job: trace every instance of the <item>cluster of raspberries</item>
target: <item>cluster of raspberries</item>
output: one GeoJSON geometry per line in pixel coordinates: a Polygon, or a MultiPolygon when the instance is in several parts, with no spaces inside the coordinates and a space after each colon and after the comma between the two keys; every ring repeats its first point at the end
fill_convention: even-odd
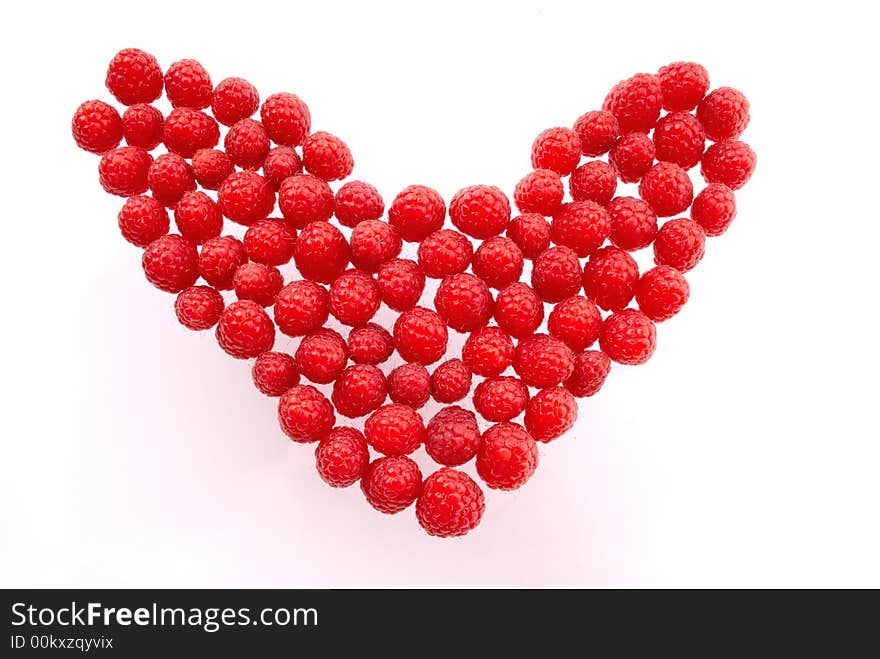
{"type": "Polygon", "coordinates": [[[573,426],[579,397],[593,396],[604,383],[613,362],[632,365],[646,362],[655,350],[656,324],[677,314],[689,297],[685,274],[703,258],[706,237],[722,235],[736,215],[734,192],[748,181],[756,164],[754,151],[739,139],[749,120],[749,104],[741,92],[726,86],[710,91],[707,71],[696,63],[679,62],[617,83],[599,109],[582,115],[570,126],[540,132],[531,149],[532,170],[515,185],[512,204],[502,189],[484,184],[463,188],[447,203],[433,188],[414,184],[399,192],[388,208],[373,184],[347,180],[355,163],[346,142],[325,131],[312,132],[308,106],[293,93],[275,93],[263,99],[248,80],[228,77],[215,84],[203,66],[190,58],[173,63],[163,72],[155,57],[136,48],[115,54],[106,74],[106,86],[125,111],[98,99],[84,102],[74,113],[71,132],[81,149],[100,155],[99,180],[106,192],[126,198],[117,218],[124,239],[142,249],[142,266],[149,283],[176,296],[174,307],[179,322],[191,330],[214,330],[221,349],[237,359],[253,359],[252,378],[261,393],[278,398],[280,428],[294,442],[315,443],[318,474],[334,488],[359,482],[368,503],[383,513],[398,513],[414,504],[417,521],[433,536],[461,536],[478,525],[485,507],[481,486],[459,467],[475,459],[476,474],[490,489],[513,490],[523,485],[537,469],[537,442],[551,442],[573,426]],[[411,456],[421,446],[440,468],[426,477],[411,456]],[[398,314],[391,332],[371,321],[383,304],[398,314]],[[631,253],[653,245],[654,266],[642,273],[631,253]],[[446,356],[450,330],[467,335],[459,355],[446,356]],[[277,332],[300,339],[295,350],[275,351],[277,332]],[[422,304],[427,277],[439,280],[432,304],[422,304]],[[426,422],[419,410],[431,399],[444,406],[426,422]],[[638,183],[638,196],[617,196],[618,183],[638,183]],[[695,195],[690,170],[698,166],[706,185],[695,195]],[[386,373],[380,367],[396,351],[404,363],[386,373]],[[153,105],[164,93],[172,109],[165,115],[153,105]],[[328,326],[330,316],[348,329],[346,337],[328,326]],[[404,242],[413,243],[414,259],[400,258],[404,242]],[[365,418],[358,428],[337,420],[365,418]]]}

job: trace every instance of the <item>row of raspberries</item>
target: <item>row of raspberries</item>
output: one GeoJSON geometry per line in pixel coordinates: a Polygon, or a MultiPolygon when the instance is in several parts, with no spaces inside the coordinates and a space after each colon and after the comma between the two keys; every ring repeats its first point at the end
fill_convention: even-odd
{"type": "Polygon", "coordinates": [[[220,348],[237,359],[253,359],[252,377],[260,392],[277,398],[281,430],[295,442],[316,443],[317,473],[332,487],[347,487],[359,481],[368,503],[384,513],[396,513],[414,504],[418,522],[433,536],[461,536],[477,526],[484,511],[484,495],[478,483],[458,468],[474,459],[478,476],[490,489],[520,488],[537,469],[537,442],[554,441],[574,425],[578,399],[597,393],[614,363],[642,364],[656,349],[656,323],[673,317],[689,298],[684,274],[703,258],[706,237],[722,235],[736,215],[734,191],[746,183],[755,167],[755,153],[739,139],[749,120],[749,104],[741,92],[725,86],[709,92],[708,72],[697,63],[677,63],[621,81],[608,94],[601,109],[585,113],[570,127],[546,129],[533,141],[530,172],[515,185],[512,203],[497,186],[477,185],[462,189],[447,203],[434,189],[416,184],[402,190],[387,208],[376,187],[358,180],[330,187],[351,175],[355,163],[347,144],[330,133],[312,130],[308,106],[293,93],[276,93],[262,100],[254,86],[242,78],[226,78],[215,85],[202,65],[190,59],[174,62],[164,73],[152,54],[125,48],[110,61],[105,85],[126,111],[98,99],[81,103],[72,120],[73,139],[84,150],[101,155],[98,180],[106,191],[126,198],[117,220],[124,239],[140,248],[145,276],[157,288],[177,295],[174,307],[179,322],[191,330],[215,329],[220,348]],[[441,467],[426,478],[410,455],[421,447],[441,467]],[[656,266],[642,273],[630,253],[653,245],[656,266]],[[372,321],[382,303],[399,314],[390,332],[372,321]],[[459,356],[446,359],[449,330],[468,334],[459,356]],[[301,339],[293,354],[274,350],[277,332],[301,339]],[[420,305],[427,278],[439,280],[432,308],[420,305]],[[444,406],[426,424],[419,410],[432,398],[444,406]],[[707,184],[695,197],[689,170],[698,166],[707,184]],[[618,183],[638,183],[638,196],[616,196],[618,183]],[[406,363],[385,373],[380,367],[395,351],[406,363]],[[418,243],[416,260],[400,258],[403,242],[418,243]],[[337,417],[366,418],[362,429],[337,424],[337,417]],[[173,109],[166,115],[152,105],[164,92],[173,109]],[[346,337],[326,325],[330,317],[350,328],[346,337]],[[224,232],[226,220],[243,227],[243,236],[224,232]],[[297,273],[286,281],[280,269],[292,262],[297,273]],[[476,413],[455,404],[470,396],[476,413]],[[530,283],[522,281],[526,261],[530,261],[530,283]],[[329,398],[316,385],[331,386],[329,398]]]}

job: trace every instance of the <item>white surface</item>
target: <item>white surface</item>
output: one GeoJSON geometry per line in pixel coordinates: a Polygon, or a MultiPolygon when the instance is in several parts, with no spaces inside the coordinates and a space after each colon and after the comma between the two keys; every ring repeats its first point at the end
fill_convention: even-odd
{"type": "Polygon", "coordinates": [[[877,307],[877,44],[860,2],[782,9],[773,3],[745,3],[721,11],[704,2],[608,4],[543,2],[519,6],[441,3],[434,9],[375,7],[373,3],[211,3],[197,10],[188,3],[150,2],[146,16],[116,2],[92,12],[82,2],[49,9],[19,2],[6,9],[0,42],[4,71],[2,176],[4,229],[2,338],[5,355],[0,497],[0,585],[161,586],[880,586],[877,307]],[[597,107],[616,80],[681,58],[707,65],[714,85],[739,86],[752,102],[752,122],[744,137],[759,153],[758,173],[738,196],[739,216],[727,235],[710,241],[705,259],[690,276],[692,299],[679,317],[659,327],[659,350],[645,367],[614,369],[603,392],[581,405],[581,418],[571,435],[543,448],[537,475],[518,493],[490,493],[482,527],[462,541],[438,541],[421,533],[410,510],[393,518],[369,510],[357,486],[340,492],[322,485],[313,470],[312,448],[286,442],[275,424],[274,402],[255,393],[245,364],[224,356],[209,333],[193,334],[175,323],[171,298],[144,283],[137,250],[120,239],[114,219],[122,200],[104,194],[97,183],[96,158],[76,149],[69,134],[69,118],[81,99],[110,97],[102,86],[106,63],[120,47],[142,46],[166,65],[182,57],[198,57],[217,81],[230,74],[248,77],[263,94],[291,90],[310,103],[314,126],[347,139],[356,157],[355,177],[375,182],[388,202],[403,185],[424,181],[447,197],[466,183],[493,183],[509,191],[528,168],[530,140],[544,127],[570,124],[580,113],[597,107]]]}

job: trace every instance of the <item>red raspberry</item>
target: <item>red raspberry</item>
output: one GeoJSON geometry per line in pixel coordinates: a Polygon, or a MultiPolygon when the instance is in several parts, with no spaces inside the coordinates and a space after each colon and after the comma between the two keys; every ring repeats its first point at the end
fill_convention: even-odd
{"type": "Polygon", "coordinates": [[[523,338],[532,334],[538,327],[544,319],[544,308],[543,303],[532,288],[522,282],[515,282],[500,290],[497,296],[494,309],[494,317],[501,329],[508,334],[516,338],[523,338]]]}
{"type": "Polygon", "coordinates": [[[300,375],[294,358],[286,353],[274,352],[263,352],[257,357],[252,370],[252,378],[258,390],[265,395],[273,397],[281,396],[287,390],[299,384],[300,380],[300,375]]]}
{"type": "Polygon", "coordinates": [[[173,293],[177,293],[193,285],[199,276],[199,256],[195,244],[174,233],[160,237],[148,245],[143,254],[142,264],[147,280],[162,291],[173,293]]]}
{"type": "Polygon", "coordinates": [[[418,248],[418,263],[426,276],[434,278],[442,278],[450,275],[464,272],[470,264],[473,254],[473,246],[468,238],[463,234],[450,229],[442,229],[432,233],[423,239],[418,248]]]}
{"type": "Polygon", "coordinates": [[[660,322],[668,319],[678,313],[687,301],[689,294],[689,287],[683,275],[677,270],[668,266],[658,266],[644,273],[638,283],[635,294],[636,300],[643,313],[655,322],[660,322]]]}
{"type": "Polygon", "coordinates": [[[347,346],[341,336],[331,330],[320,330],[304,337],[301,341],[295,355],[297,364],[302,375],[311,381],[320,384],[328,384],[335,381],[339,377],[346,365],[348,360],[347,346]]]}
{"type": "Polygon", "coordinates": [[[421,416],[411,407],[396,403],[391,403],[381,407],[371,414],[365,423],[364,430],[368,443],[377,451],[388,456],[406,455],[411,453],[424,443],[426,432],[421,416]]]}
{"type": "Polygon", "coordinates": [[[602,322],[602,315],[594,303],[582,296],[573,296],[563,300],[554,307],[549,316],[547,326],[549,334],[562,341],[576,352],[580,352],[597,341],[601,330],[602,322]]]}
{"type": "Polygon", "coordinates": [[[485,507],[484,495],[479,486],[466,473],[445,467],[428,476],[422,487],[422,492],[416,503],[416,515],[419,522],[429,535],[441,537],[453,537],[462,536],[475,528],[481,520],[485,507]]]}
{"type": "Polygon", "coordinates": [[[376,284],[368,274],[361,271],[352,269],[345,272],[335,279],[330,287],[330,312],[342,324],[352,326],[360,326],[365,324],[373,318],[379,307],[381,302],[379,290],[376,284]]]}
{"type": "Polygon", "coordinates": [[[734,141],[736,142],[720,142],[709,147],[704,154],[701,165],[701,174],[708,183],[722,183],[734,190],[738,190],[747,183],[754,171],[756,164],[756,153],[744,142],[734,141]]]}
{"type": "Polygon", "coordinates": [[[572,427],[577,417],[578,408],[577,403],[571,393],[561,386],[540,390],[529,402],[525,412],[524,423],[528,432],[535,441],[548,442],[559,437],[572,427]]]}
{"type": "Polygon", "coordinates": [[[153,160],[147,151],[138,147],[125,146],[114,149],[105,153],[100,160],[98,171],[100,184],[106,192],[120,196],[129,196],[141,194],[148,189],[147,176],[153,160]]]}
{"type": "Polygon", "coordinates": [[[417,304],[425,285],[425,275],[418,264],[410,260],[402,259],[392,259],[380,265],[377,272],[376,281],[382,299],[389,308],[398,311],[404,311],[411,308],[417,304]]]}
{"type": "Polygon", "coordinates": [[[327,132],[319,131],[308,136],[303,145],[303,165],[308,172],[326,181],[332,181],[346,178],[351,174],[354,166],[353,158],[350,150],[346,143],[339,138],[327,132]]]}
{"type": "Polygon", "coordinates": [[[529,399],[528,388],[518,378],[510,376],[487,378],[474,389],[473,402],[475,409],[485,420],[490,422],[509,421],[523,412],[529,399]]]}
{"type": "Polygon", "coordinates": [[[175,300],[175,313],[180,323],[189,329],[198,331],[210,329],[218,322],[225,306],[222,296],[213,288],[205,286],[192,286],[180,292],[175,300]]]}
{"type": "Polygon", "coordinates": [[[632,132],[621,137],[609,154],[609,163],[623,182],[630,183],[638,182],[651,167],[655,157],[655,144],[645,133],[637,132],[632,132]]]}
{"type": "Polygon", "coordinates": [[[575,364],[574,371],[565,384],[566,388],[576,397],[587,397],[596,394],[604,383],[610,370],[611,362],[607,355],[600,351],[593,350],[580,353],[575,356],[575,364]]]}
{"type": "Polygon", "coordinates": [[[247,226],[266,218],[273,209],[275,201],[275,194],[273,188],[266,179],[252,171],[246,170],[232,173],[221,184],[218,193],[218,201],[222,214],[234,222],[247,226]]]}
{"type": "Polygon", "coordinates": [[[231,289],[234,275],[239,266],[247,261],[247,256],[243,244],[237,239],[231,236],[222,236],[208,240],[202,245],[199,257],[199,273],[206,282],[219,290],[226,290],[231,289]]]}
{"type": "Polygon", "coordinates": [[[192,170],[197,182],[204,188],[212,190],[218,189],[223,181],[231,174],[234,168],[232,161],[224,152],[214,149],[200,149],[194,153],[191,162],[192,170]]]}
{"type": "Polygon", "coordinates": [[[500,289],[511,283],[518,281],[522,274],[524,261],[522,252],[513,240],[503,237],[497,236],[489,239],[482,243],[475,253],[472,264],[472,271],[490,287],[500,289]]]}
{"type": "Polygon", "coordinates": [[[699,121],[692,114],[685,112],[673,112],[663,117],[658,123],[653,135],[657,160],[675,163],[685,169],[690,169],[700,162],[705,146],[705,135],[699,121]]]}
{"type": "Polygon", "coordinates": [[[245,263],[237,269],[233,279],[233,287],[239,300],[245,299],[253,301],[264,307],[273,305],[277,295],[284,284],[283,277],[277,268],[257,263],[245,263]]]}
{"type": "Polygon", "coordinates": [[[213,90],[211,100],[212,113],[217,121],[227,126],[231,126],[242,119],[250,117],[256,112],[259,106],[259,95],[256,87],[246,80],[236,77],[228,77],[219,82],[213,90]]]}
{"type": "Polygon", "coordinates": [[[617,177],[615,171],[607,163],[597,160],[586,162],[574,170],[569,181],[570,192],[574,201],[592,201],[605,206],[613,198],[617,185],[617,177]]]}
{"type": "Polygon", "coordinates": [[[329,435],[335,424],[335,415],[333,406],[327,398],[312,385],[296,385],[285,392],[280,398],[278,408],[278,415],[282,431],[292,440],[299,443],[317,442],[329,435]]]}
{"type": "Polygon", "coordinates": [[[701,226],[692,221],[685,218],[679,218],[665,223],[658,232],[654,245],[655,262],[659,265],[667,265],[675,268],[682,272],[692,269],[702,259],[705,249],[705,233],[701,226]]]}
{"type": "Polygon", "coordinates": [[[206,108],[211,104],[213,88],[209,74],[206,70],[198,61],[191,59],[183,59],[171,64],[167,70],[164,77],[165,90],[169,101],[173,107],[184,107],[196,109],[206,108]]]}
{"type": "Polygon", "coordinates": [[[344,226],[353,227],[364,220],[378,220],[384,214],[384,201],[376,188],[368,183],[357,181],[351,181],[344,184],[337,190],[335,200],[335,214],[340,223],[344,226]]]}
{"type": "Polygon", "coordinates": [[[723,234],[736,216],[736,205],[735,196],[732,190],[722,183],[709,183],[695,198],[691,207],[691,218],[700,225],[708,236],[717,236],[723,234]]]}
{"type": "Polygon", "coordinates": [[[375,365],[363,363],[350,366],[342,371],[334,383],[331,400],[339,413],[344,416],[354,418],[365,416],[380,407],[384,402],[387,394],[386,379],[382,372],[375,365]]]}
{"type": "Polygon", "coordinates": [[[665,162],[660,162],[652,167],[642,179],[639,185],[639,194],[659,217],[667,217],[681,213],[689,207],[693,199],[693,185],[686,171],[676,164],[665,162]]]}
{"type": "Polygon", "coordinates": [[[426,186],[418,185],[412,185],[405,188],[395,197],[388,211],[388,220],[406,242],[420,242],[430,234],[442,228],[445,219],[446,209],[445,203],[438,192],[426,186]]]}
{"type": "Polygon", "coordinates": [[[303,143],[310,130],[310,115],[307,105],[294,94],[280,92],[269,96],[263,103],[260,109],[261,120],[267,131],[271,140],[280,145],[295,146],[303,143]]]}
{"type": "Polygon", "coordinates": [[[571,349],[560,340],[546,334],[536,334],[530,337],[520,340],[515,350],[513,365],[514,369],[526,385],[541,388],[552,387],[566,380],[573,373],[574,355],[571,349]]]}
{"type": "Polygon", "coordinates": [[[737,139],[743,133],[749,122],[749,103],[745,96],[738,90],[728,87],[721,87],[713,91],[701,101],[697,109],[697,117],[705,131],[706,136],[712,141],[719,142],[737,139]]]}
{"type": "Polygon", "coordinates": [[[361,487],[369,504],[381,513],[394,514],[407,508],[418,498],[422,491],[422,474],[417,464],[411,459],[405,456],[379,458],[370,464],[361,479],[361,487]]]}
{"type": "Polygon", "coordinates": [[[249,259],[257,263],[274,266],[282,266],[289,262],[293,256],[296,239],[296,233],[279,219],[271,218],[255,222],[245,232],[243,242],[249,259]]]}
{"type": "Polygon", "coordinates": [[[702,65],[691,62],[674,62],[659,69],[657,76],[659,80],[663,96],[663,108],[670,111],[684,111],[691,110],[698,105],[708,91],[709,83],[709,74],[702,65]]]}
{"type": "Polygon", "coordinates": [[[451,403],[461,400],[470,392],[472,375],[468,367],[464,365],[461,359],[454,358],[441,363],[434,371],[432,375],[432,393],[435,400],[441,403],[451,403]]]}
{"type": "Polygon", "coordinates": [[[270,148],[269,139],[265,129],[261,123],[248,117],[234,124],[228,131],[224,139],[224,146],[225,150],[234,163],[243,168],[257,169],[263,165],[270,148]]]}
{"type": "Polygon", "coordinates": [[[71,130],[76,144],[81,148],[92,153],[101,154],[116,147],[122,138],[124,130],[122,120],[117,110],[109,104],[99,100],[90,100],[82,103],[75,112],[71,124],[71,130]]]}
{"type": "Polygon", "coordinates": [[[349,262],[350,256],[350,251],[348,243],[342,233],[334,226],[324,221],[315,221],[304,227],[296,242],[294,252],[294,258],[297,268],[305,278],[323,283],[331,283],[344,271],[349,262]]]}
{"type": "Polygon", "coordinates": [[[552,170],[546,169],[538,169],[529,173],[517,183],[514,193],[514,200],[518,209],[523,213],[535,212],[547,216],[553,215],[561,208],[565,194],[565,190],[559,174],[552,170]]]}
{"type": "Polygon", "coordinates": [[[148,172],[148,184],[154,198],[168,207],[174,207],[185,193],[196,189],[196,183],[189,165],[182,157],[172,153],[166,153],[157,157],[150,166],[148,172]]]}
{"type": "Polygon", "coordinates": [[[423,407],[431,397],[431,377],[426,368],[419,364],[404,364],[392,370],[388,377],[388,390],[389,396],[393,402],[403,404],[416,409],[423,407]]]}
{"type": "Polygon", "coordinates": [[[300,157],[294,148],[286,146],[279,146],[271,149],[267,152],[263,161],[263,171],[264,175],[270,183],[277,191],[286,178],[302,174],[302,163],[300,157]]]}
{"type": "Polygon", "coordinates": [[[576,120],[573,129],[579,138],[583,155],[590,156],[599,156],[610,150],[617,140],[619,132],[619,125],[617,119],[612,113],[605,111],[591,111],[583,115],[576,120]]]}
{"type": "Polygon", "coordinates": [[[605,319],[600,337],[600,348],[612,360],[622,364],[637,365],[646,362],[653,353],[656,347],[656,329],[654,323],[641,311],[634,309],[625,309],[611,315],[605,319]]]}
{"type": "Polygon", "coordinates": [[[511,218],[510,204],[505,194],[498,187],[482,185],[476,185],[461,189],[455,194],[450,202],[449,212],[451,221],[459,230],[477,239],[485,239],[502,233],[506,228],[511,218]]]}
{"type": "Polygon", "coordinates": [[[476,461],[477,472],[487,486],[494,489],[513,490],[522,486],[536,471],[538,464],[538,453],[535,441],[521,425],[503,422],[492,426],[483,433],[476,461]]]}
{"type": "MultiPolygon", "coordinates": [[[[576,252],[565,245],[550,248],[537,257],[534,261],[531,279],[533,289],[544,301],[554,303],[577,293],[581,287],[582,269],[576,252]]],[[[590,204],[593,202],[573,202],[577,204],[590,204]]],[[[596,213],[597,218],[602,216],[596,213]]]]}
{"type": "MultiPolygon", "coordinates": [[[[586,200],[573,202],[565,205],[560,213],[553,218],[551,226],[551,236],[555,244],[571,248],[579,258],[586,257],[595,252],[603,244],[610,234],[610,221],[606,211],[598,202],[586,200]]],[[[535,260],[536,268],[543,256],[535,260]]]]}
{"type": "Polygon", "coordinates": [[[356,363],[373,365],[383,363],[393,354],[395,346],[391,334],[384,328],[374,323],[369,323],[363,326],[352,329],[348,338],[348,345],[351,360],[356,363]]]}
{"type": "Polygon", "coordinates": [[[493,299],[488,287],[481,279],[471,273],[460,273],[443,278],[434,298],[434,305],[440,316],[449,327],[459,332],[471,332],[484,325],[493,317],[493,299]]]}
{"type": "Polygon", "coordinates": [[[625,251],[609,246],[601,249],[592,256],[584,268],[583,284],[586,295],[602,309],[613,311],[626,307],[632,298],[639,278],[638,266],[634,259],[625,251]]]}
{"type": "Polygon", "coordinates": [[[400,314],[395,323],[393,333],[394,345],[398,352],[405,361],[420,363],[426,365],[438,361],[445,354],[448,338],[447,326],[436,312],[425,308],[416,306],[400,314]]]}
{"type": "Polygon", "coordinates": [[[299,229],[313,222],[328,221],[333,214],[335,203],[333,193],[328,184],[319,178],[309,175],[295,175],[284,180],[279,189],[279,207],[286,221],[292,228],[299,229]]]}
{"type": "Polygon", "coordinates": [[[656,75],[639,73],[616,84],[605,98],[602,109],[611,112],[618,120],[620,133],[625,133],[633,131],[648,132],[654,127],[660,114],[663,98],[659,79],[656,75]]]}
{"type": "Polygon", "coordinates": [[[656,215],[648,204],[640,199],[632,197],[618,197],[611,200],[606,208],[610,222],[610,242],[619,248],[629,251],[634,251],[648,246],[654,239],[658,230],[658,224],[656,215]]]}
{"type": "Polygon", "coordinates": [[[469,370],[475,374],[487,377],[498,376],[512,364],[515,352],[514,345],[509,335],[501,328],[489,326],[475,331],[466,339],[462,349],[462,360],[469,370]]]}
{"type": "Polygon", "coordinates": [[[366,442],[362,433],[354,428],[346,427],[337,427],[332,430],[328,436],[321,440],[315,452],[317,470],[321,478],[332,487],[347,487],[358,481],[366,471],[369,465],[370,457],[366,442]]]}
{"type": "Polygon", "coordinates": [[[265,310],[258,304],[250,300],[240,300],[230,304],[223,312],[218,323],[216,331],[216,338],[221,348],[228,354],[235,358],[242,359],[252,358],[272,349],[275,338],[275,326],[265,310]]]}
{"type": "Polygon", "coordinates": [[[274,317],[280,331],[289,336],[303,336],[323,326],[329,315],[329,294],[325,288],[311,281],[295,281],[288,284],[277,294],[274,307],[274,317]]]}
{"type": "Polygon", "coordinates": [[[202,111],[180,107],[172,110],[165,119],[163,131],[163,137],[164,143],[168,150],[185,158],[191,158],[199,149],[209,149],[217,145],[219,138],[219,127],[214,119],[202,111]]]}
{"type": "Polygon", "coordinates": [[[155,57],[141,50],[133,48],[128,48],[120,51],[114,56],[108,67],[105,83],[107,88],[119,102],[125,105],[132,105],[138,103],[149,103],[155,100],[162,94],[163,80],[161,69],[155,57]]]}
{"type": "Polygon", "coordinates": [[[137,104],[127,108],[122,117],[123,134],[127,144],[151,150],[163,142],[164,130],[164,118],[161,112],[154,107],[146,104],[137,104]]]}
{"type": "Polygon", "coordinates": [[[123,237],[129,242],[139,247],[145,247],[153,241],[167,233],[171,224],[166,209],[153,198],[145,196],[132,196],[126,200],[118,215],[118,224],[123,237]]]}
{"type": "Polygon", "coordinates": [[[200,191],[191,191],[183,194],[175,207],[174,214],[176,224],[181,235],[195,243],[200,244],[211,238],[219,236],[223,226],[223,219],[218,206],[208,195],[200,191]]]}
{"type": "Polygon", "coordinates": [[[531,164],[534,169],[550,169],[563,176],[569,175],[579,163],[582,147],[577,133],[572,129],[561,127],[554,127],[541,132],[533,142],[531,154],[531,164]]]}
{"type": "Polygon", "coordinates": [[[533,259],[549,247],[550,241],[550,225],[541,215],[534,213],[527,213],[516,218],[508,225],[507,236],[517,244],[525,258],[533,259]]]}
{"type": "Polygon", "coordinates": [[[378,220],[364,220],[356,225],[352,231],[349,241],[351,250],[351,261],[356,267],[367,272],[375,272],[382,263],[394,258],[400,253],[402,246],[402,240],[393,227],[386,222],[378,220]]]}
{"type": "Polygon", "coordinates": [[[476,453],[480,442],[480,433],[476,417],[474,413],[457,406],[451,406],[440,409],[427,424],[425,444],[426,451],[431,458],[439,464],[447,466],[457,466],[465,463],[472,459],[476,453]]]}

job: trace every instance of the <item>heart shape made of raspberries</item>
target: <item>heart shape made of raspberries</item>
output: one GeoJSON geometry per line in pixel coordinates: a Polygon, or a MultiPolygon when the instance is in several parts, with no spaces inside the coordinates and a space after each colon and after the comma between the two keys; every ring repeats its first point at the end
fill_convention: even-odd
{"type": "Polygon", "coordinates": [[[177,297],[173,306],[180,324],[196,332],[214,328],[220,348],[236,359],[253,359],[253,382],[262,394],[277,397],[280,427],[293,442],[316,443],[317,473],[333,488],[359,482],[369,504],[383,513],[398,513],[414,504],[417,520],[430,535],[462,536],[479,524],[486,505],[480,484],[460,468],[474,459],[478,478],[491,489],[512,490],[521,487],[538,468],[537,442],[555,441],[574,425],[578,399],[596,394],[613,364],[644,364],[656,348],[656,324],[676,315],[690,296],[685,274],[703,258],[706,238],[723,234],[736,214],[734,192],[750,179],[757,157],[739,138],[749,122],[749,104],[741,92],[726,86],[709,91],[709,74],[699,63],[679,62],[618,82],[606,96],[601,110],[585,112],[569,127],[545,129],[532,143],[531,170],[514,186],[513,205],[498,186],[474,185],[458,191],[447,204],[433,188],[414,184],[397,193],[388,208],[374,185],[356,180],[330,187],[352,175],[354,160],[345,142],[328,132],[312,132],[308,106],[293,93],[275,93],[262,100],[254,86],[242,78],[227,78],[214,85],[206,69],[194,59],[177,60],[163,72],[155,57],[138,49],[124,49],[112,57],[105,84],[125,112],[102,100],[84,101],[75,112],[71,131],[78,146],[101,157],[97,172],[103,189],[126,199],[117,217],[122,236],[140,249],[147,281],[177,297]],[[653,245],[653,264],[642,273],[632,254],[653,245]],[[421,448],[438,467],[426,477],[412,455],[421,448]],[[705,184],[696,196],[689,171],[699,165],[705,184]],[[152,105],[164,92],[173,109],[166,115],[152,105]],[[637,196],[619,195],[618,184],[638,184],[637,196]]]}

